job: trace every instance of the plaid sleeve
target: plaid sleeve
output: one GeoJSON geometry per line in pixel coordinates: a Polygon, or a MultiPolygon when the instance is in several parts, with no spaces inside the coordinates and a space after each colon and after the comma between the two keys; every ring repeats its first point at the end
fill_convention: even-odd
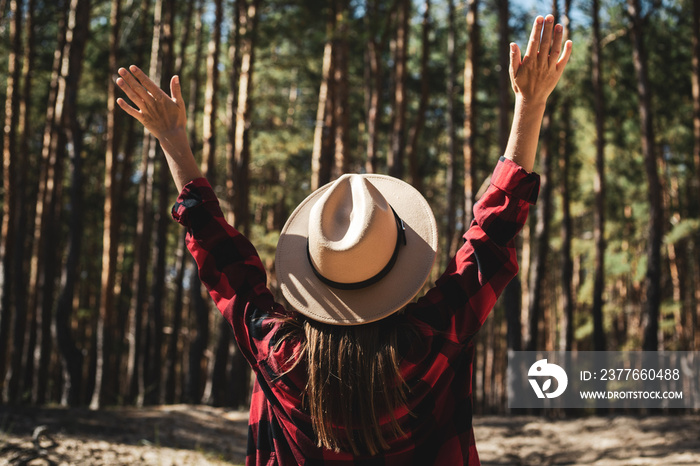
{"type": "Polygon", "coordinates": [[[439,332],[459,342],[464,342],[480,328],[506,285],[519,272],[514,240],[526,221],[530,205],[535,203],[539,192],[539,175],[527,172],[511,160],[501,157],[492,175],[490,186],[474,207],[474,220],[463,237],[465,242],[431,290],[418,303],[418,317],[439,332]],[[423,308],[430,308],[431,312],[419,312],[423,308]]]}
{"type": "Polygon", "coordinates": [[[201,281],[207,288],[217,307],[225,318],[232,326],[240,348],[251,364],[255,366],[257,361],[266,357],[267,345],[263,343],[265,336],[261,335],[265,316],[278,307],[267,287],[267,275],[255,248],[245,236],[227,223],[216,196],[208,182],[204,177],[192,181],[185,186],[172,209],[172,215],[175,220],[187,228],[187,246],[197,264],[201,281]],[[246,323],[252,322],[250,329],[246,323]],[[258,322],[262,328],[257,328],[258,322]]]}

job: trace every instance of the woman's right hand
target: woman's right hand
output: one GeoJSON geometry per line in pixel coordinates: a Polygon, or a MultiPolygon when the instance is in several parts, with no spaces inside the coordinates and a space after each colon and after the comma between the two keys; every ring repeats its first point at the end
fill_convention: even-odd
{"type": "Polygon", "coordinates": [[[562,45],[563,36],[563,28],[561,24],[554,25],[554,18],[551,14],[545,18],[538,16],[535,20],[525,54],[521,60],[521,53],[517,44],[512,42],[510,52],[510,74],[512,86],[517,98],[539,104],[545,102],[557,84],[569,60],[572,50],[572,42],[568,41],[562,45]]]}
{"type": "Polygon", "coordinates": [[[131,65],[128,70],[123,68],[118,69],[119,78],[115,81],[137,108],[130,105],[122,98],[117,98],[117,104],[128,114],[137,120],[159,140],[168,139],[172,134],[186,130],[186,107],[181,92],[179,77],[174,75],[170,82],[171,96],[164,92],[141,70],[136,65],[131,65]]]}

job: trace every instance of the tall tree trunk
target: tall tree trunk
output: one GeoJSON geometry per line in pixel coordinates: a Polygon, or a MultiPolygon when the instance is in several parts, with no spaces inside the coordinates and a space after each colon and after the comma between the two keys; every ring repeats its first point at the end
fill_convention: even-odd
{"type": "MultiPolygon", "coordinates": [[[[700,200],[700,5],[696,0],[693,3],[692,40],[692,75],[693,119],[693,137],[694,141],[693,150],[693,157],[695,170],[696,196],[700,200]]],[[[695,286],[695,303],[696,309],[691,313],[692,321],[692,335],[693,345],[690,349],[700,350],[700,331],[697,330],[700,317],[700,287],[695,286]]],[[[695,276],[696,284],[700,277],[700,231],[695,237],[695,276]]]]}
{"type": "Polygon", "coordinates": [[[241,0],[240,28],[241,40],[241,67],[239,87],[234,157],[236,162],[235,180],[234,184],[236,201],[234,205],[235,226],[240,231],[247,235],[249,228],[249,163],[250,159],[249,130],[252,108],[253,73],[255,58],[255,44],[258,16],[258,7],[260,0],[245,1],[241,0]]]}
{"type": "Polygon", "coordinates": [[[221,44],[221,33],[223,17],[223,7],[222,0],[215,0],[215,15],[212,34],[208,45],[207,66],[207,77],[205,93],[203,127],[202,170],[212,186],[216,184],[216,161],[215,157],[216,147],[216,127],[218,101],[217,96],[219,85],[219,59],[221,44]]]}
{"type": "Polygon", "coordinates": [[[422,167],[417,155],[418,153],[417,149],[418,141],[423,129],[425,122],[430,89],[428,71],[428,66],[430,50],[430,0],[425,0],[422,25],[421,50],[421,90],[416,118],[414,123],[409,130],[407,139],[408,143],[405,149],[405,156],[409,163],[412,184],[419,192],[423,192],[423,178],[422,167]]]}
{"type": "Polygon", "coordinates": [[[411,10],[411,2],[407,0],[400,0],[397,12],[397,24],[395,44],[394,69],[393,112],[391,138],[391,145],[388,156],[388,175],[398,178],[402,178],[404,173],[404,155],[405,143],[404,138],[406,114],[406,105],[407,57],[409,34],[409,22],[411,10]]]}
{"type": "MultiPolygon", "coordinates": [[[[534,261],[530,278],[528,326],[528,339],[526,345],[526,351],[536,351],[538,343],[538,327],[544,316],[543,296],[546,273],[547,256],[549,252],[549,243],[550,227],[549,222],[552,210],[551,194],[552,190],[552,109],[555,105],[555,96],[551,96],[543,120],[542,127],[540,153],[541,181],[537,212],[535,231],[535,241],[536,247],[534,261]]],[[[554,0],[553,17],[558,18],[557,0],[554,0]]]]}
{"type": "MultiPolygon", "coordinates": [[[[136,229],[133,240],[134,264],[130,282],[128,286],[132,291],[128,312],[128,321],[127,334],[128,350],[126,366],[126,373],[123,396],[129,402],[137,401],[139,395],[141,359],[143,355],[143,343],[142,339],[143,321],[143,305],[146,291],[145,284],[148,265],[147,260],[147,252],[150,246],[149,242],[151,223],[150,219],[151,199],[148,189],[148,174],[151,169],[149,164],[148,153],[152,138],[149,134],[144,134],[142,138],[144,146],[142,150],[142,158],[140,168],[140,180],[138,186],[138,198],[143,200],[137,212],[136,229]]],[[[126,180],[131,176],[128,170],[136,145],[137,138],[133,118],[127,121],[125,148],[125,158],[122,171],[121,187],[124,192],[126,180]]],[[[150,0],[141,0],[140,8],[141,12],[139,26],[140,30],[146,30],[148,13],[150,9],[150,0]]],[[[146,40],[139,39],[136,53],[138,61],[143,62],[146,50],[146,40]]]]}
{"type": "MultiPolygon", "coordinates": [[[[215,137],[214,126],[217,116],[216,94],[218,93],[218,60],[221,38],[221,29],[223,18],[222,0],[217,0],[213,35],[209,43],[209,53],[207,63],[207,82],[205,96],[203,134],[203,172],[213,187],[216,183],[215,158],[215,137]]],[[[226,367],[228,363],[229,349],[231,342],[232,331],[227,321],[223,319],[218,319],[216,347],[213,351],[214,357],[209,369],[204,397],[208,403],[217,406],[223,405],[223,399],[226,394],[226,367]]]]}
{"type": "MultiPolygon", "coordinates": [[[[140,405],[146,402],[145,396],[150,380],[146,380],[146,371],[151,367],[151,335],[147,330],[152,329],[153,322],[144,325],[144,315],[151,311],[148,284],[148,270],[152,263],[150,255],[153,230],[154,203],[155,163],[157,152],[156,139],[148,132],[144,132],[140,174],[141,175],[138,198],[142,200],[138,213],[134,250],[135,254],[134,280],[131,307],[132,318],[130,324],[130,354],[128,368],[130,391],[130,398],[140,405]]],[[[153,11],[154,21],[150,52],[149,76],[155,83],[160,83],[161,75],[161,57],[160,53],[162,29],[163,8],[163,0],[155,0],[153,11]]]]}
{"type": "Polygon", "coordinates": [[[61,282],[62,288],[57,303],[54,326],[54,333],[61,355],[64,377],[64,384],[62,400],[63,404],[74,406],[79,404],[82,385],[82,373],[83,355],[76,345],[71,333],[71,318],[75,286],[78,276],[83,234],[83,215],[82,134],[77,117],[77,96],[83,63],[83,54],[89,31],[90,0],[72,0],[68,29],[73,32],[70,46],[68,72],[65,76],[66,88],[64,127],[70,160],[70,178],[71,182],[70,195],[71,210],[69,248],[67,260],[63,270],[61,282]]]}
{"type": "Polygon", "coordinates": [[[51,201],[55,185],[51,180],[55,177],[58,133],[57,129],[56,108],[59,78],[67,34],[68,3],[64,3],[60,8],[61,12],[59,23],[57,39],[47,101],[47,107],[43,132],[37,198],[34,208],[34,217],[30,230],[33,237],[31,251],[27,303],[27,319],[28,323],[25,340],[23,361],[22,365],[24,369],[22,390],[27,394],[31,394],[33,385],[35,362],[34,354],[38,337],[40,321],[38,305],[40,286],[43,279],[47,224],[50,220],[52,212],[51,201]]]}
{"type": "Polygon", "coordinates": [[[479,40],[478,7],[479,0],[469,0],[466,19],[468,35],[467,54],[464,73],[464,107],[465,111],[463,145],[464,169],[464,225],[467,229],[473,219],[473,208],[475,201],[476,189],[475,185],[476,169],[475,147],[477,104],[476,100],[478,80],[477,80],[479,40]]]}
{"type": "Polygon", "coordinates": [[[647,239],[647,267],[645,279],[646,297],[643,309],[643,338],[642,349],[646,351],[653,351],[658,350],[658,337],[661,296],[661,248],[663,229],[663,212],[661,196],[661,190],[654,144],[653,119],[648,74],[648,66],[646,52],[643,41],[643,27],[639,0],[627,0],[628,12],[631,22],[631,33],[633,44],[633,58],[637,81],[638,102],[641,130],[641,147],[648,184],[649,221],[647,239]]]}
{"type": "MultiPolygon", "coordinates": [[[[562,290],[560,298],[560,307],[562,311],[562,319],[560,324],[559,345],[560,350],[570,351],[573,349],[574,313],[575,301],[573,291],[573,264],[571,248],[573,234],[570,207],[570,170],[571,126],[570,122],[571,116],[571,102],[569,97],[565,95],[561,107],[561,118],[562,124],[559,134],[559,167],[561,175],[562,215],[561,237],[562,241],[561,252],[562,284],[562,290]]],[[[565,0],[564,4],[563,27],[564,41],[568,40],[571,34],[570,13],[570,6],[571,0],[565,0]]]]}
{"type": "MultiPolygon", "coordinates": [[[[228,52],[228,57],[230,65],[229,80],[229,92],[227,96],[227,103],[226,107],[227,121],[226,160],[227,173],[226,174],[226,198],[230,206],[234,206],[235,198],[234,176],[236,167],[235,162],[235,146],[236,124],[237,120],[236,115],[238,104],[238,88],[239,82],[241,61],[240,56],[240,36],[239,32],[240,22],[240,10],[234,2],[233,19],[229,41],[228,52]]],[[[227,220],[230,224],[234,222],[234,214],[232,208],[227,211],[227,220]]]]}
{"type": "MultiPolygon", "coordinates": [[[[171,223],[169,209],[172,198],[170,194],[170,188],[172,184],[169,170],[160,146],[156,145],[156,157],[158,169],[157,176],[157,185],[153,187],[158,190],[158,205],[156,213],[156,220],[153,279],[148,309],[148,325],[150,345],[148,348],[149,354],[144,366],[146,373],[144,399],[144,404],[155,404],[159,402],[161,397],[163,339],[166,268],[167,242],[167,230],[171,223]]],[[[174,63],[173,37],[175,6],[175,0],[163,0],[162,19],[160,42],[161,65],[160,86],[169,94],[169,82],[173,73],[174,63]]]]}
{"type": "MultiPolygon", "coordinates": [[[[45,244],[43,283],[41,298],[41,310],[39,324],[38,342],[35,354],[36,371],[33,384],[32,399],[36,404],[43,404],[46,398],[50,364],[52,355],[51,341],[52,327],[59,322],[53,322],[53,311],[55,307],[54,291],[58,266],[58,235],[52,233],[56,231],[61,201],[60,193],[63,181],[63,163],[67,149],[74,149],[75,138],[73,122],[77,88],[82,68],[83,54],[88,34],[90,5],[88,0],[71,0],[69,11],[66,38],[58,84],[55,118],[59,126],[55,149],[55,168],[53,177],[49,176],[49,183],[53,182],[50,192],[50,221],[44,224],[46,228],[43,233],[50,236],[45,244]]],[[[62,332],[63,328],[54,328],[57,335],[62,332]]],[[[58,347],[62,352],[64,348],[58,347]]]]}
{"type": "MultiPolygon", "coordinates": [[[[19,158],[17,143],[17,124],[19,120],[20,100],[20,88],[21,68],[20,59],[22,51],[22,4],[21,0],[10,0],[10,13],[13,17],[10,26],[10,40],[11,46],[8,61],[8,68],[3,136],[2,161],[2,217],[0,223],[0,262],[2,262],[2,283],[0,305],[0,373],[3,377],[0,381],[0,390],[4,382],[6,365],[10,346],[9,331],[11,326],[12,310],[15,301],[13,296],[15,288],[13,280],[13,272],[15,245],[16,209],[18,205],[16,197],[16,177],[19,158]]],[[[15,315],[15,327],[21,323],[17,322],[21,320],[26,316],[15,315]]],[[[21,257],[15,259],[22,261],[21,257]]]]}
{"type": "MultiPolygon", "coordinates": [[[[26,277],[25,256],[28,244],[28,222],[31,205],[37,205],[32,200],[27,188],[29,167],[34,165],[35,161],[30,160],[31,120],[31,104],[34,67],[35,46],[34,17],[36,0],[29,0],[27,7],[25,26],[27,32],[22,77],[23,85],[19,119],[19,153],[24,155],[18,159],[17,180],[17,197],[14,202],[19,215],[15,231],[15,258],[13,266],[13,273],[15,277],[26,277]]],[[[27,288],[23,283],[15,287],[13,338],[13,346],[10,372],[7,373],[8,387],[8,394],[7,398],[10,403],[18,401],[22,377],[25,339],[28,319],[27,306],[27,288]]]]}
{"type": "Polygon", "coordinates": [[[376,173],[378,164],[377,147],[378,126],[381,118],[382,88],[384,80],[381,54],[385,47],[388,38],[393,11],[397,8],[399,0],[392,1],[388,12],[381,14],[379,7],[381,2],[377,0],[368,0],[365,17],[365,21],[368,33],[368,39],[366,47],[367,62],[365,92],[367,119],[367,144],[365,168],[366,173],[376,173]],[[380,31],[378,23],[383,21],[383,27],[380,31]]]}
{"type": "MultiPolygon", "coordinates": [[[[113,332],[112,324],[114,313],[114,285],[119,228],[116,222],[116,198],[119,194],[116,190],[116,175],[118,167],[114,160],[118,152],[118,140],[116,122],[116,86],[111,73],[107,85],[108,92],[107,101],[107,138],[105,152],[105,167],[104,184],[105,192],[102,265],[101,282],[101,289],[97,328],[98,337],[96,350],[98,360],[110,359],[108,344],[111,339],[108,334],[113,332]]],[[[111,5],[110,24],[109,69],[113,72],[118,68],[118,50],[121,9],[121,0],[112,0],[111,5]]],[[[107,370],[113,367],[107,362],[107,370]]]]}
{"type": "MultiPolygon", "coordinates": [[[[510,30],[508,25],[510,17],[509,0],[497,0],[498,14],[499,42],[499,62],[500,70],[498,78],[499,94],[498,134],[499,148],[499,154],[504,154],[509,134],[509,126],[511,102],[511,89],[509,75],[509,56],[510,30]]],[[[503,293],[506,327],[506,344],[507,350],[519,351],[522,347],[522,333],[521,316],[522,312],[521,287],[521,276],[517,276],[509,282],[503,293]]],[[[516,240],[516,248],[520,249],[522,240],[520,236],[516,240]]]]}
{"type": "Polygon", "coordinates": [[[333,54],[334,52],[333,80],[335,103],[333,110],[334,128],[334,160],[331,178],[335,179],[348,171],[350,158],[348,142],[349,122],[349,101],[348,77],[349,57],[348,31],[351,14],[349,7],[349,0],[336,0],[337,2],[333,54]]]}
{"type": "MultiPolygon", "coordinates": [[[[191,311],[195,317],[195,323],[196,333],[190,344],[188,359],[188,367],[184,390],[184,398],[186,402],[197,403],[201,401],[202,395],[202,367],[204,359],[204,355],[209,337],[209,303],[202,298],[202,285],[197,273],[197,267],[194,260],[189,260],[188,264],[190,280],[189,286],[191,294],[190,305],[191,311]]],[[[195,21],[195,55],[190,82],[188,105],[188,112],[189,139],[194,151],[197,146],[196,115],[199,108],[199,85],[200,77],[199,70],[202,57],[203,35],[202,20],[204,4],[204,0],[199,0],[195,21]]]]}
{"type": "Polygon", "coordinates": [[[315,190],[329,182],[331,177],[331,171],[330,154],[328,150],[333,119],[331,91],[331,76],[333,68],[333,59],[334,55],[333,48],[334,44],[333,37],[335,25],[335,16],[331,7],[327,29],[328,38],[325,45],[322,66],[322,79],[319,91],[319,98],[316,116],[316,123],[314,131],[311,166],[311,189],[315,190]]]}
{"type": "Polygon", "coordinates": [[[592,7],[593,28],[592,61],[592,80],[594,99],[596,138],[595,176],[594,183],[595,200],[594,223],[595,263],[592,313],[594,326],[593,339],[593,347],[595,351],[605,351],[605,335],[603,329],[603,295],[605,280],[605,251],[606,247],[605,234],[605,162],[604,155],[606,141],[604,123],[605,115],[602,74],[601,39],[599,17],[599,0],[593,0],[592,7]]]}
{"type": "Polygon", "coordinates": [[[446,84],[447,106],[446,113],[447,145],[446,187],[447,203],[447,220],[445,228],[446,254],[445,259],[447,264],[455,254],[461,234],[456,233],[458,193],[457,175],[458,171],[457,140],[454,103],[456,96],[456,61],[455,38],[455,9],[454,0],[448,0],[447,60],[447,80],[446,84]]]}

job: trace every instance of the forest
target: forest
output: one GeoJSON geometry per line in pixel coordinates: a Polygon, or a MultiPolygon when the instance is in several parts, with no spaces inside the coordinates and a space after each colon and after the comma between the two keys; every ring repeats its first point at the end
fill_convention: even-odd
{"type": "Polygon", "coordinates": [[[507,350],[700,350],[700,3],[692,0],[464,0],[0,0],[0,102],[4,102],[0,204],[0,402],[11,405],[115,406],[185,403],[246,408],[250,389],[250,371],[234,343],[231,330],[199,282],[194,262],[184,247],[184,232],[169,215],[177,194],[156,140],[115,105],[117,68],[136,63],[167,90],[171,75],[180,75],[187,104],[189,140],[230,221],[255,244],[269,273],[269,287],[281,301],[274,273],[274,251],[281,228],[294,207],[313,190],[347,172],[388,174],[408,181],[428,198],[437,219],[442,241],[430,283],[438,277],[456,248],[508,138],[513,102],[508,73],[508,43],[524,44],[535,15],[553,13],[575,45],[570,64],[549,102],[542,129],[536,171],[542,176],[539,199],[519,240],[520,274],[508,287],[477,337],[474,379],[475,411],[504,412],[506,399],[505,372],[507,350]]]}

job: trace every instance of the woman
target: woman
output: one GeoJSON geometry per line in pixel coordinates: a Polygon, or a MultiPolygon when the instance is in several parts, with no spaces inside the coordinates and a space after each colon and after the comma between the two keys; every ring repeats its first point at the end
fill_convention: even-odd
{"type": "Polygon", "coordinates": [[[159,139],[180,195],[173,209],[173,217],[188,229],[187,244],[198,264],[200,276],[224,317],[231,323],[238,345],[257,376],[251,400],[247,464],[479,464],[471,423],[471,378],[474,337],[503,289],[518,271],[513,242],[538,194],[539,178],[532,171],[545,102],[557,83],[573,50],[570,40],[562,47],[563,28],[550,16],[536,18],[524,58],[516,44],[511,44],[510,78],[516,98],[513,124],[507,148],[494,170],[489,188],[474,208],[474,221],[464,237],[465,243],[430,292],[411,303],[427,278],[436,254],[436,223],[426,202],[417,191],[402,181],[379,175],[346,175],[310,195],[294,212],[283,229],[277,249],[276,266],[280,286],[292,310],[276,303],[266,285],[266,274],[253,246],[225,221],[215,195],[198,168],[187,140],[185,111],[178,76],[171,79],[171,97],[164,93],[138,68],[120,69],[117,83],[138,109],[118,98],[118,104],[159,139]]]}

